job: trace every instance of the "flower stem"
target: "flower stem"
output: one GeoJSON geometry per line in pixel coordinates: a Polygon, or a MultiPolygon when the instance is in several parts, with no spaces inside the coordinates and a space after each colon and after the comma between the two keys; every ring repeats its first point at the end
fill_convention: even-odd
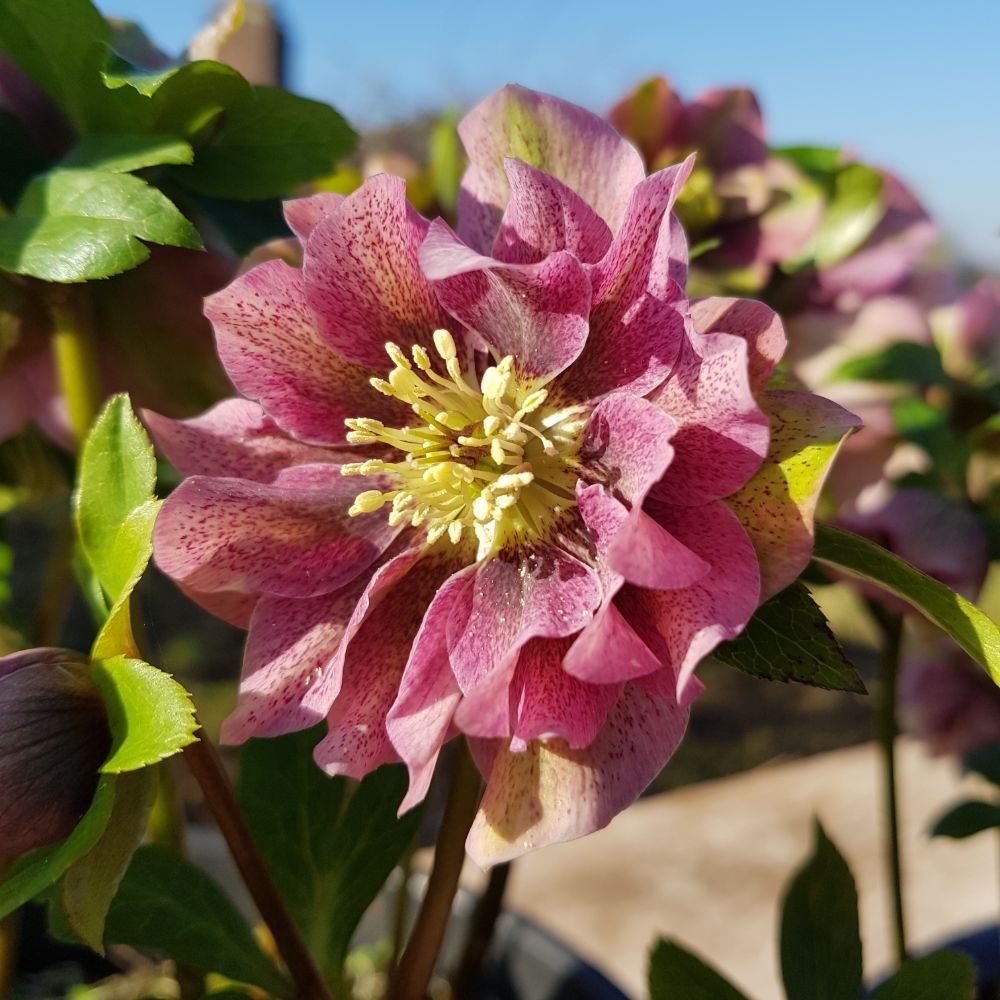
{"type": "Polygon", "coordinates": [[[407,946],[392,981],[388,1000],[423,1000],[444,938],[465,856],[465,841],[478,807],[481,787],[480,776],[463,739],[458,745],[448,797],[436,847],[433,866],[423,901],[407,946]]]}
{"type": "Polygon", "coordinates": [[[198,741],[184,749],[185,761],[202,790],[206,801],[228,846],[234,861],[295,983],[299,1000],[330,1000],[330,994],[292,918],[265,865],[217,752],[201,728],[197,733],[198,741]]]}
{"type": "Polygon", "coordinates": [[[882,634],[877,728],[883,766],[885,827],[885,845],[889,882],[892,894],[892,926],[895,960],[901,966],[907,955],[899,822],[898,794],[896,768],[896,740],[898,729],[896,713],[899,666],[903,620],[901,615],[887,612],[871,601],[871,607],[882,634]]]}
{"type": "Polygon", "coordinates": [[[71,429],[78,446],[82,443],[99,408],[103,396],[94,335],[89,312],[89,301],[84,290],[70,286],[50,285],[49,309],[53,324],[53,350],[59,386],[66,400],[71,429]]]}
{"type": "MultiPolygon", "coordinates": [[[[20,911],[16,910],[0,921],[0,998],[8,997],[14,977],[20,917],[20,911]]],[[[11,862],[0,860],[0,886],[6,877],[11,862]]]]}
{"type": "Polygon", "coordinates": [[[454,1000],[473,1000],[475,988],[492,938],[496,922],[500,914],[511,867],[511,863],[503,863],[491,869],[487,886],[477,903],[470,922],[469,932],[458,968],[452,981],[452,993],[454,1000]]]}

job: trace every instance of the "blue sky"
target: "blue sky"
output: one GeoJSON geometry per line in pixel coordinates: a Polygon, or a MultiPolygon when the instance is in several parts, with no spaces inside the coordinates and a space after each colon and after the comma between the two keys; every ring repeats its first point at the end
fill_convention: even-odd
{"type": "MultiPolygon", "coordinates": [[[[451,104],[467,106],[496,87],[511,81],[557,94],[601,112],[644,76],[664,72],[685,97],[711,85],[744,84],[755,88],[762,102],[771,141],[778,144],[808,142],[850,146],[867,160],[892,168],[922,196],[946,233],[968,259],[1000,271],[1000,55],[1000,4],[993,0],[956,0],[952,3],[891,0],[844,0],[838,3],[645,0],[606,2],[551,0],[507,0],[503,3],[385,0],[279,0],[275,4],[289,35],[292,89],[334,104],[359,128],[451,104]]],[[[137,19],[163,48],[179,52],[214,5],[211,0],[97,0],[103,11],[137,19]]]]}

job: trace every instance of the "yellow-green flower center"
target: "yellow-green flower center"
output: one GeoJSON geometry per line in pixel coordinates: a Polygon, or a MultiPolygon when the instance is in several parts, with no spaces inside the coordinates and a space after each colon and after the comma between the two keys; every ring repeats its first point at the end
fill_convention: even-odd
{"type": "Polygon", "coordinates": [[[546,408],[548,392],[517,377],[511,355],[483,371],[478,383],[461,369],[453,337],[445,330],[437,330],[432,337],[446,375],[435,370],[428,352],[418,345],[412,349],[412,363],[397,344],[387,343],[386,350],[395,365],[386,380],[375,378],[370,383],[381,393],[408,405],[421,421],[415,426],[391,428],[376,420],[362,418],[347,420],[350,444],[388,446],[403,454],[399,461],[374,459],[342,466],[345,475],[386,475],[394,488],[360,492],[349,512],[352,516],[374,512],[391,502],[390,524],[424,525],[431,544],[445,536],[457,545],[469,528],[479,542],[478,558],[483,558],[511,539],[541,536],[553,519],[575,504],[575,458],[586,412],[583,407],[546,408]]]}

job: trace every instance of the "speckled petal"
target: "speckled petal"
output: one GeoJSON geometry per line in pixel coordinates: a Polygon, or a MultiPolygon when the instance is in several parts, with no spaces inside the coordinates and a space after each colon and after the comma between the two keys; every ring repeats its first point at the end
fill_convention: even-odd
{"type": "Polygon", "coordinates": [[[802,572],[812,554],[816,502],[837,451],[847,435],[861,424],[858,418],[833,402],[812,394],[769,390],[759,397],[761,405],[770,419],[772,442],[765,461],[749,483],[726,501],[745,527],[758,553],[762,580],[762,600],[784,588],[802,572]]]}
{"type": "Polygon", "coordinates": [[[149,410],[142,411],[142,418],[157,447],[183,476],[208,475],[219,477],[234,477],[261,482],[272,482],[282,469],[296,465],[328,462],[341,463],[355,460],[355,456],[346,449],[336,451],[301,443],[287,435],[265,413],[259,404],[245,399],[229,399],[218,404],[198,417],[182,421],[174,420],[149,410]]]}
{"type": "Polygon", "coordinates": [[[346,196],[330,192],[321,192],[313,195],[287,201],[283,205],[283,212],[286,221],[294,233],[303,244],[307,241],[312,231],[321,219],[339,207],[346,196]]]}
{"type": "Polygon", "coordinates": [[[567,252],[554,253],[538,264],[501,264],[466,247],[442,220],[434,220],[420,253],[421,264],[446,310],[503,356],[512,354],[516,368],[523,376],[545,382],[572,363],[581,352],[587,338],[590,307],[590,284],[582,263],[567,252]]]}
{"type": "Polygon", "coordinates": [[[619,812],[632,803],[662,768],[683,737],[690,709],[680,708],[672,698],[651,693],[637,684],[628,684],[612,709],[595,740],[585,748],[572,750],[563,741],[533,742],[523,752],[513,752],[497,740],[474,748],[475,756],[487,779],[486,791],[465,846],[472,859],[484,869],[540,847],[577,838],[605,827],[619,812]]]}
{"type": "Polygon", "coordinates": [[[490,252],[511,192],[503,165],[504,157],[515,157],[548,173],[576,192],[616,232],[622,223],[629,195],[646,173],[639,153],[609,124],[590,112],[551,96],[510,85],[488,96],[471,110],[459,124],[459,133],[470,159],[462,184],[457,205],[462,239],[481,254],[490,252]]]}
{"type": "Polygon", "coordinates": [[[306,303],[302,274],[282,261],[274,260],[261,264],[206,300],[205,312],[214,325],[220,358],[235,386],[243,394],[261,403],[264,409],[281,427],[302,440],[326,444],[343,444],[345,439],[344,419],[361,415],[396,422],[405,411],[371,389],[367,379],[376,372],[340,358],[317,333],[315,318],[306,303]]]}
{"type": "Polygon", "coordinates": [[[695,667],[719,642],[734,638],[742,629],[759,604],[760,578],[755,551],[743,527],[723,502],[713,502],[700,507],[677,507],[649,502],[646,509],[666,531],[711,566],[710,571],[688,587],[671,590],[651,590],[628,586],[619,591],[616,602],[625,617],[650,649],[677,677],[677,695],[682,704],[687,702],[687,689],[695,667]]]}
{"type": "Polygon", "coordinates": [[[612,234],[604,220],[575,192],[554,177],[515,158],[504,159],[504,167],[510,186],[510,198],[491,252],[494,259],[507,263],[538,263],[551,253],[566,250],[583,263],[597,263],[611,246],[612,234]]]}
{"type": "Polygon", "coordinates": [[[201,592],[269,593],[289,597],[308,597],[336,590],[372,564],[399,531],[381,518],[348,517],[347,510],[356,494],[367,487],[364,477],[342,477],[335,465],[309,465],[285,470],[272,485],[241,480],[204,477],[187,478],[166,500],[154,528],[154,553],[160,569],[186,587],[201,592]]]}
{"type": "Polygon", "coordinates": [[[684,342],[674,373],[652,397],[680,426],[672,440],[675,456],[662,481],[654,490],[655,495],[676,504],[699,505],[732,493],[746,483],[760,465],[768,450],[768,421],[756,403],[748,382],[747,341],[733,335],[716,333],[707,335],[691,334],[684,342]]]}
{"type": "Polygon", "coordinates": [[[381,371],[388,367],[384,346],[390,340],[407,350],[416,343],[433,350],[432,331],[446,325],[446,318],[418,265],[418,251],[429,224],[406,201],[404,179],[381,174],[371,178],[316,224],[306,245],[303,267],[305,296],[315,316],[318,334],[339,356],[358,365],[381,371]]]}

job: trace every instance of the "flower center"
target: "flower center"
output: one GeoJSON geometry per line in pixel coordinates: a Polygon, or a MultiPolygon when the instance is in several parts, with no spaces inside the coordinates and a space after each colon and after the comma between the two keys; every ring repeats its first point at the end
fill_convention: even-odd
{"type": "Polygon", "coordinates": [[[386,380],[373,378],[370,383],[378,391],[408,405],[421,421],[418,425],[391,429],[378,420],[360,418],[347,420],[349,444],[389,446],[404,455],[398,462],[375,459],[342,465],[343,475],[387,475],[394,489],[362,491],[348,512],[353,516],[373,512],[390,502],[389,524],[425,525],[430,544],[446,535],[456,545],[470,528],[479,542],[478,558],[486,557],[512,538],[539,537],[554,517],[575,504],[575,458],[586,412],[584,407],[546,408],[547,389],[533,389],[516,377],[511,355],[484,370],[478,384],[461,370],[453,337],[443,328],[434,332],[433,341],[447,375],[435,372],[429,353],[419,345],[412,348],[412,364],[398,344],[386,343],[386,351],[395,365],[386,380]]]}

